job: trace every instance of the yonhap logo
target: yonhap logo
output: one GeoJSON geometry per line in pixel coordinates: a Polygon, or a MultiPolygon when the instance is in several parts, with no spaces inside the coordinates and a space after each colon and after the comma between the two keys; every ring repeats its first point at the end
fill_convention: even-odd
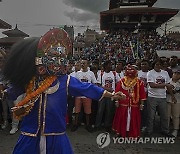
{"type": "Polygon", "coordinates": [[[110,143],[110,134],[107,132],[103,133],[102,133],[97,136],[96,141],[98,145],[99,148],[103,148],[109,145],[110,143]]]}

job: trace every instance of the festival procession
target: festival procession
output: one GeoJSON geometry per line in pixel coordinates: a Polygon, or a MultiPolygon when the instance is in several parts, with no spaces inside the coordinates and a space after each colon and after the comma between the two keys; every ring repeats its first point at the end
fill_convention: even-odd
{"type": "Polygon", "coordinates": [[[1,0],[0,5],[1,16],[0,23],[0,118],[0,154],[93,154],[115,154],[123,153],[132,154],[136,153],[140,154],[147,153],[152,154],[156,153],[161,154],[180,153],[179,145],[180,141],[180,28],[179,12],[180,4],[179,0],[174,0],[174,4],[160,0],[107,0],[99,2],[95,1],[69,0],[54,1],[50,2],[34,1],[37,5],[33,5],[33,1],[14,0],[14,2],[1,0]],[[8,7],[12,9],[10,13],[6,11],[8,7]],[[60,17],[56,16],[59,10],[60,17]],[[25,17],[30,19],[27,23],[25,17]],[[44,22],[50,20],[51,24],[44,22]],[[53,7],[52,13],[48,12],[53,7]],[[60,5],[57,10],[56,5],[60,5]],[[52,19],[54,17],[60,21],[52,19]]]}

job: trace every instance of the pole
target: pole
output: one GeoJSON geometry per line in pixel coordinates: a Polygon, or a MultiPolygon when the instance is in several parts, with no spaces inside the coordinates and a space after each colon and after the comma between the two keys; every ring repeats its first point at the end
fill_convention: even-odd
{"type": "Polygon", "coordinates": [[[166,37],[167,31],[167,21],[165,24],[165,28],[164,33],[166,37]]]}

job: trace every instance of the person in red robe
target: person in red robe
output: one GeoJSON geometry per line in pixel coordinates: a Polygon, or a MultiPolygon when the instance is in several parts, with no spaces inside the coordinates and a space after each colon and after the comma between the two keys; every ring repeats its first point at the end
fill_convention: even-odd
{"type": "Polygon", "coordinates": [[[120,91],[124,93],[126,95],[126,99],[120,101],[116,103],[117,107],[114,118],[112,128],[116,133],[116,134],[121,136],[122,137],[140,137],[141,119],[140,112],[143,108],[143,104],[146,99],[146,93],[144,89],[144,83],[140,80],[138,79],[137,75],[137,71],[135,67],[131,65],[127,65],[125,72],[125,77],[120,80],[117,84],[116,88],[116,92],[120,91]]]}

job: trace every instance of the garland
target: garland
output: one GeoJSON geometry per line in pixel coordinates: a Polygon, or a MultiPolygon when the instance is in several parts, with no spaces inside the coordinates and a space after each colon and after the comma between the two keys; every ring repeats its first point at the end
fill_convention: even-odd
{"type": "Polygon", "coordinates": [[[39,87],[34,91],[33,92],[33,88],[35,84],[35,77],[32,78],[34,79],[32,79],[27,87],[26,92],[26,97],[15,106],[19,107],[17,106],[23,106],[29,102],[31,100],[46,90],[57,78],[56,76],[51,76],[47,77],[43,82],[42,81],[39,87]]]}
{"type": "Polygon", "coordinates": [[[135,100],[135,91],[133,91],[133,101],[136,105],[139,101],[139,92],[140,88],[138,87],[140,87],[139,80],[137,80],[137,85],[136,83],[137,87],[136,85],[137,90],[136,88],[136,93],[137,95],[135,100]]]}
{"type": "Polygon", "coordinates": [[[132,102],[135,104],[137,104],[139,101],[139,95],[140,85],[139,81],[137,77],[132,80],[131,81],[128,77],[124,77],[124,81],[122,81],[122,88],[126,90],[128,90],[130,97],[130,106],[132,102]],[[137,97],[136,95],[135,97],[135,92],[134,88],[136,84],[136,91],[137,97]],[[136,97],[136,99],[134,98],[136,97]]]}
{"type": "Polygon", "coordinates": [[[127,88],[131,88],[135,86],[138,80],[138,78],[136,76],[134,79],[128,78],[126,75],[124,78],[124,83],[127,88]]]}
{"type": "Polygon", "coordinates": [[[26,91],[26,97],[17,104],[12,109],[14,113],[14,117],[17,119],[22,119],[20,118],[28,114],[31,110],[34,105],[34,102],[39,98],[40,94],[44,92],[49,86],[50,88],[50,85],[58,78],[55,76],[49,76],[47,77],[41,82],[39,87],[35,90],[35,83],[36,79],[34,76],[27,86],[26,91]]]}

